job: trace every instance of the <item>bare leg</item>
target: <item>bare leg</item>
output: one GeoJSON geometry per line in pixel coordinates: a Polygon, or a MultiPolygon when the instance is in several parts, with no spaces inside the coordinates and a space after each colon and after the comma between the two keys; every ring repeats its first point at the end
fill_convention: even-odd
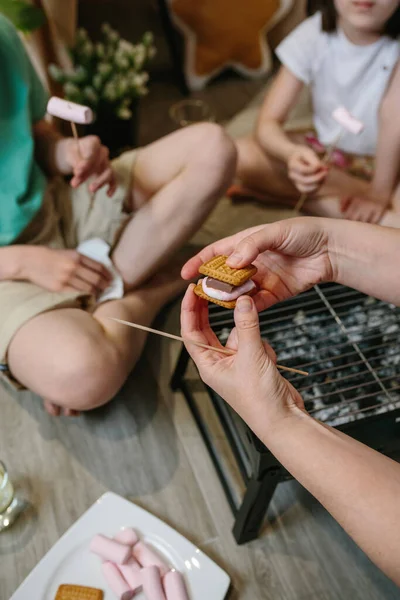
{"type": "MultiPolygon", "coordinates": [[[[286,167],[284,163],[265,154],[254,138],[247,137],[237,140],[238,160],[237,177],[243,187],[250,190],[254,190],[257,197],[269,202],[273,201],[293,206],[299,201],[300,194],[288,177],[286,167]]],[[[322,202],[318,209],[318,215],[323,216],[332,216],[338,213],[339,202],[337,198],[344,194],[364,194],[368,187],[368,183],[350,175],[343,171],[332,168],[325,181],[316,194],[307,204],[307,211],[312,212],[316,207],[318,202],[326,197],[330,198],[328,202],[322,202]]],[[[296,142],[301,142],[303,138],[296,133],[289,136],[296,142]]]]}
{"type": "Polygon", "coordinates": [[[217,201],[233,180],[236,164],[236,153],[233,143],[219,126],[211,124],[202,124],[186,128],[170,135],[141,150],[136,161],[133,178],[134,184],[132,199],[132,210],[138,210],[126,227],[113,254],[113,261],[121,273],[129,289],[137,287],[151,275],[187,240],[192,236],[214,207],[217,201]]]}
{"type": "Polygon", "coordinates": [[[8,354],[10,369],[14,376],[29,389],[46,399],[47,408],[51,414],[58,415],[61,408],[71,411],[89,410],[108,402],[120,388],[140,356],[146,339],[146,333],[114,323],[108,317],[114,317],[147,325],[151,323],[163,305],[188,285],[179,278],[177,269],[175,274],[168,277],[156,277],[140,290],[128,293],[123,299],[109,302],[99,306],[93,316],[79,309],[60,309],[41,314],[25,324],[16,334],[10,345],[8,354]]]}

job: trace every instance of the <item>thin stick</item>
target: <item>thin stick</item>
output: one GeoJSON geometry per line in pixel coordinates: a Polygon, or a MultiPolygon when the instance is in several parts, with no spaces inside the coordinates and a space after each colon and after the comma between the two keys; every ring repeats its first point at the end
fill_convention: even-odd
{"type": "MultiPolygon", "coordinates": [[[[326,152],[322,161],[323,164],[328,165],[330,162],[335,149],[341,138],[343,133],[343,129],[341,129],[339,133],[336,137],[333,142],[328,148],[326,152]]],[[[308,194],[305,192],[301,194],[301,195],[294,209],[296,213],[300,212],[306,200],[307,200],[308,194]]]]}
{"type": "MultiPolygon", "coordinates": [[[[178,341],[185,343],[191,343],[197,346],[231,356],[237,353],[233,350],[224,348],[220,348],[208,345],[198,342],[172,334],[154,329],[138,324],[126,321],[111,317],[107,317],[110,319],[118,323],[134,328],[161,336],[178,341]]],[[[308,372],[292,368],[287,367],[280,365],[276,365],[278,369],[293,373],[298,374],[305,376],[309,374],[308,372]]]]}

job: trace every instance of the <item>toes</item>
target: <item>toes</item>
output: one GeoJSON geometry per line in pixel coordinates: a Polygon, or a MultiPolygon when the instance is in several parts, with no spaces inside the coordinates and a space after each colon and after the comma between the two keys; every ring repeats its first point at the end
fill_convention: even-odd
{"type": "Polygon", "coordinates": [[[60,415],[61,410],[60,407],[51,402],[47,401],[44,401],[44,407],[48,414],[55,417],[60,415]]]}

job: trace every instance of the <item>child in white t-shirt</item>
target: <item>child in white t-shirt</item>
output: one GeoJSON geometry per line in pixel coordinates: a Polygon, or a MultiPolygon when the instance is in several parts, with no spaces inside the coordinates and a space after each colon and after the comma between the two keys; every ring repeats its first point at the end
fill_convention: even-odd
{"type": "Polygon", "coordinates": [[[277,54],[283,65],[266,98],[259,117],[255,135],[238,140],[239,160],[238,173],[239,187],[234,186],[232,193],[250,194],[264,200],[279,200],[294,206],[303,192],[309,194],[305,207],[308,212],[322,216],[342,217],[400,227],[400,120],[396,106],[400,106],[400,41],[400,0],[325,0],[320,10],[297,27],[277,48],[277,54]],[[304,86],[309,86],[312,96],[314,132],[285,132],[285,124],[292,109],[297,102],[304,86]],[[338,142],[338,148],[328,168],[322,159],[326,149],[337,139],[340,127],[332,117],[333,110],[342,105],[366,126],[358,137],[345,131],[338,142]]]}

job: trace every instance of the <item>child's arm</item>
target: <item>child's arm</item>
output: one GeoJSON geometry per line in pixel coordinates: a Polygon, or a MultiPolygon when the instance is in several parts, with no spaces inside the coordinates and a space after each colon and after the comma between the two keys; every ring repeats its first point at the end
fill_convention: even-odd
{"type": "Polygon", "coordinates": [[[20,245],[16,244],[0,248],[0,281],[29,281],[43,288],[53,292],[77,291],[97,295],[106,289],[109,285],[112,277],[108,270],[100,263],[82,255],[74,250],[55,249],[36,245],[20,245]]]}
{"type": "Polygon", "coordinates": [[[376,168],[373,180],[371,184],[371,191],[373,196],[376,201],[388,206],[392,195],[399,180],[400,176],[400,128],[399,111],[400,89],[400,62],[394,72],[392,79],[385,96],[382,102],[380,114],[380,125],[376,158],[376,168]]]}
{"type": "Polygon", "coordinates": [[[376,166],[374,176],[365,195],[343,198],[341,204],[342,211],[346,219],[362,221],[370,223],[379,223],[384,213],[391,203],[395,190],[400,178],[400,123],[398,117],[398,109],[400,94],[400,62],[395,70],[390,84],[381,104],[379,119],[379,131],[376,155],[376,166]]]}
{"type": "Polygon", "coordinates": [[[309,146],[294,143],[285,132],[283,126],[290,112],[298,100],[304,85],[290,70],[282,66],[263,104],[256,128],[256,138],[262,149],[269,155],[287,164],[289,176],[300,191],[309,193],[315,190],[322,182],[327,172],[322,162],[314,151],[309,146]]]}
{"type": "Polygon", "coordinates": [[[108,195],[110,196],[114,193],[116,186],[115,176],[109,161],[109,151],[96,136],[88,136],[80,138],[79,143],[72,137],[64,138],[48,123],[43,119],[33,125],[33,134],[35,142],[35,153],[36,159],[44,172],[50,176],[57,175],[66,175],[73,174],[71,181],[72,187],[78,187],[90,177],[95,176],[89,187],[90,192],[94,193],[104,185],[108,185],[108,195]]]}

